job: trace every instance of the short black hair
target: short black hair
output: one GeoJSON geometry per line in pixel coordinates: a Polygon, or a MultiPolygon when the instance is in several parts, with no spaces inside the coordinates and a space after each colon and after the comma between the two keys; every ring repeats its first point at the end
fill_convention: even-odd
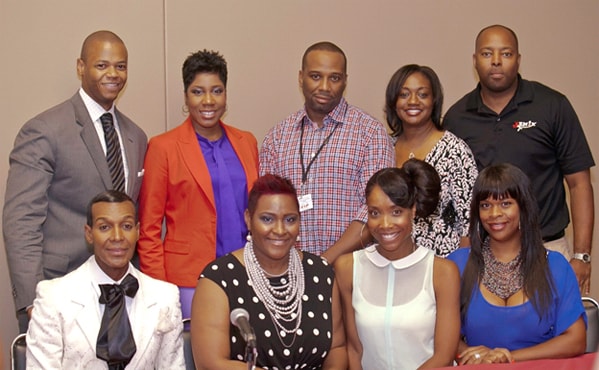
{"type": "Polygon", "coordinates": [[[124,42],[118,35],[111,31],[105,30],[100,30],[94,32],[87,36],[82,45],[80,54],[80,58],[85,61],[87,57],[88,51],[92,44],[97,41],[107,41],[113,43],[119,43],[125,46],[124,42]]]}
{"type": "Polygon", "coordinates": [[[302,70],[304,70],[306,66],[307,62],[307,55],[312,51],[320,50],[323,51],[335,52],[341,54],[344,60],[343,71],[345,73],[347,73],[347,59],[345,54],[342,49],[333,43],[328,41],[322,41],[314,44],[308,47],[304,53],[302,59],[302,70]]]}
{"type": "Polygon", "coordinates": [[[93,226],[93,222],[92,207],[94,204],[102,202],[113,203],[131,202],[134,206],[135,212],[135,222],[138,222],[138,216],[137,209],[133,200],[125,193],[115,190],[107,190],[96,195],[89,203],[87,207],[87,225],[91,227],[93,226]]]}
{"type": "Polygon", "coordinates": [[[492,28],[502,28],[510,33],[513,37],[515,41],[516,51],[520,50],[519,49],[519,43],[518,38],[515,32],[510,28],[503,25],[498,24],[494,24],[486,27],[481,30],[477,35],[475,39],[475,49],[476,51],[476,46],[481,35],[486,31],[492,28]]]}
{"type": "Polygon", "coordinates": [[[227,63],[223,56],[217,52],[205,50],[198,51],[189,55],[184,62],[182,68],[182,74],[184,86],[184,91],[186,91],[193,81],[198,73],[216,73],[226,89],[228,73],[227,63]]]}

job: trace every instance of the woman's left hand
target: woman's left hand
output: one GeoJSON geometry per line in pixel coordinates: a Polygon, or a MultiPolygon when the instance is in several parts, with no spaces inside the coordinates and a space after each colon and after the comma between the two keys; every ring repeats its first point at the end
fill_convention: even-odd
{"type": "Polygon", "coordinates": [[[495,349],[488,351],[482,359],[482,363],[510,363],[514,361],[512,355],[510,351],[504,348],[495,348],[495,349]]]}
{"type": "Polygon", "coordinates": [[[469,347],[458,355],[459,365],[488,363],[510,363],[514,361],[513,357],[510,351],[504,348],[498,348],[490,349],[484,346],[477,346],[473,347],[469,347]]]}

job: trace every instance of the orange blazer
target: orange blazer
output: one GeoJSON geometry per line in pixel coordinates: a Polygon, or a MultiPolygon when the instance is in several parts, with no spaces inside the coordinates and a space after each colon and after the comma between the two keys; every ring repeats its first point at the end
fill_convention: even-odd
{"type": "MultiPolygon", "coordinates": [[[[152,138],[149,142],[144,164],[144,175],[139,200],[140,238],[138,242],[138,251],[141,270],[152,277],[170,282],[182,287],[195,287],[200,273],[207,264],[216,258],[216,213],[214,196],[209,172],[189,117],[183,124],[167,132],[152,138]],[[163,239],[163,220],[165,220],[166,228],[163,239]]],[[[249,132],[237,129],[220,122],[246,173],[248,192],[258,176],[258,152],[256,138],[249,132]]]]}

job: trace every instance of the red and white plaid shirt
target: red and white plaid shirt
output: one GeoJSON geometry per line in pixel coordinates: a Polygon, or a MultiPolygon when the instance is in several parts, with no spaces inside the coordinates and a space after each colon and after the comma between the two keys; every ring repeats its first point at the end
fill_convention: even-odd
{"type": "Polygon", "coordinates": [[[270,130],[263,141],[260,152],[260,174],[272,173],[289,179],[295,186],[300,197],[310,193],[314,207],[301,213],[300,241],[295,245],[301,249],[319,255],[335,243],[354,219],[366,223],[367,215],[364,194],[366,183],[374,173],[380,169],[395,166],[395,156],[391,140],[384,127],[379,121],[342,99],[338,106],[325,117],[323,127],[319,127],[309,119],[304,108],[293,114],[270,130]],[[306,183],[302,185],[302,167],[299,150],[302,124],[304,125],[303,144],[303,156],[305,168],[329,135],[334,132],[315,160],[309,170],[306,183]]]}

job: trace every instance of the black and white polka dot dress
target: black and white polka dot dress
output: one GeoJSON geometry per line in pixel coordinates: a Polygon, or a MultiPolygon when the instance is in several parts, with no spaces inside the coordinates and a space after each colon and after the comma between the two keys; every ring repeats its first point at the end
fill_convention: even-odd
{"type": "MultiPolygon", "coordinates": [[[[218,284],[225,292],[228,298],[230,310],[240,307],[246,309],[250,316],[250,323],[254,329],[257,338],[258,350],[257,367],[267,369],[320,369],[330,349],[332,337],[331,300],[334,275],[333,270],[318,256],[303,251],[302,263],[306,282],[302,305],[302,322],[295,335],[281,331],[277,334],[277,329],[263,303],[259,301],[248,281],[248,276],[244,266],[231,254],[219,258],[205,268],[200,277],[208,278],[218,284]]],[[[231,359],[244,360],[245,343],[238,329],[231,325],[230,330],[231,359]]],[[[274,286],[287,275],[270,279],[274,286]]],[[[295,320],[291,325],[290,329],[295,326],[295,320]]]]}

